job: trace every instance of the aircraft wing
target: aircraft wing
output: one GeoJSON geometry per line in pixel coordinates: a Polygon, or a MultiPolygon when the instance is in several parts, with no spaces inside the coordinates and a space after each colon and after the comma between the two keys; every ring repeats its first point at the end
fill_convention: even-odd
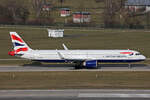
{"type": "Polygon", "coordinates": [[[93,59],[89,58],[91,59],[87,59],[87,57],[83,56],[74,56],[68,57],[64,55],[58,51],[57,52],[58,54],[61,59],[68,60],[81,61],[90,60],[94,60],[94,57],[93,59]]]}

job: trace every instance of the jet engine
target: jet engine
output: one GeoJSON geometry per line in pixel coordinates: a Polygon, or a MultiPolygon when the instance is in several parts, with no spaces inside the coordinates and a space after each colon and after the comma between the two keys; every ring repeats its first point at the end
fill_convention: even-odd
{"type": "Polygon", "coordinates": [[[97,68],[97,60],[90,60],[83,62],[83,66],[87,67],[85,68],[91,68],[89,69],[93,68],[97,68]]]}

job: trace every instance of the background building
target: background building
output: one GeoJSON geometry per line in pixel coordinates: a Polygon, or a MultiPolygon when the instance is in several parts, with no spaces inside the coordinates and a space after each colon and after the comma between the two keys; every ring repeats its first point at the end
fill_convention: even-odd
{"type": "Polygon", "coordinates": [[[127,0],[125,3],[125,7],[129,9],[129,11],[134,12],[143,12],[141,13],[145,12],[149,12],[150,10],[150,0],[127,0]]]}
{"type": "Polygon", "coordinates": [[[88,12],[77,12],[73,13],[73,22],[76,23],[87,23],[91,22],[91,14],[88,12]]]}
{"type": "Polygon", "coordinates": [[[61,8],[60,12],[61,14],[60,13],[61,17],[65,17],[70,16],[70,9],[68,8],[61,8]]]}

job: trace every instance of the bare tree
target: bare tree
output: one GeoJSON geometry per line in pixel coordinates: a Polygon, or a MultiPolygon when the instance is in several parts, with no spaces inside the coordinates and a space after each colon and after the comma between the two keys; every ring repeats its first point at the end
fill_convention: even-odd
{"type": "Polygon", "coordinates": [[[0,5],[0,23],[3,24],[12,24],[13,22],[13,17],[12,17],[11,13],[6,6],[2,5],[0,5]]]}
{"type": "Polygon", "coordinates": [[[123,3],[126,1],[124,0],[105,0],[105,9],[103,14],[104,22],[105,26],[108,27],[112,27],[116,26],[116,23],[117,25],[119,21],[118,17],[120,17],[122,12],[121,12],[123,8],[124,10],[123,3]]]}
{"type": "Polygon", "coordinates": [[[59,0],[60,4],[61,2],[61,7],[64,2],[64,0],[59,0]]]}
{"type": "Polygon", "coordinates": [[[9,12],[9,15],[11,15],[13,19],[15,24],[22,22],[25,23],[25,22],[28,17],[29,13],[28,8],[27,8],[23,5],[25,4],[17,1],[19,0],[11,0],[7,2],[6,3],[5,5],[9,12]]]}
{"type": "Polygon", "coordinates": [[[39,17],[41,12],[44,0],[32,0],[32,6],[35,11],[37,19],[39,17]]]}
{"type": "Polygon", "coordinates": [[[15,21],[17,18],[16,11],[18,8],[17,9],[17,4],[16,0],[12,0],[8,2],[7,3],[6,5],[8,6],[8,10],[11,11],[12,16],[14,19],[15,21]]]}

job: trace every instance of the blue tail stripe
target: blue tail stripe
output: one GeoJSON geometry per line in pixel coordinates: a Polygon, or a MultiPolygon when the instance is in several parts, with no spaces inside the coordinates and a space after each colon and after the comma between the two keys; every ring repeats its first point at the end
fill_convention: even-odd
{"type": "Polygon", "coordinates": [[[24,44],[19,44],[21,43],[14,42],[14,46],[24,46],[24,44]]]}

